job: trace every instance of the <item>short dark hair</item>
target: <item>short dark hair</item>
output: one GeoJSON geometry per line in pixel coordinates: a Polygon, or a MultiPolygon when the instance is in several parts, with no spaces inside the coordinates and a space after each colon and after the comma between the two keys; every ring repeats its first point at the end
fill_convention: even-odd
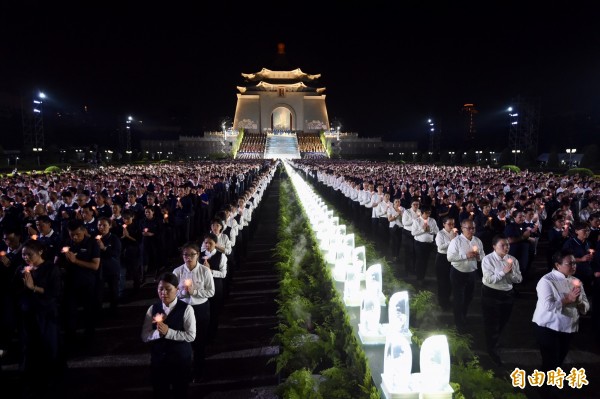
{"type": "Polygon", "coordinates": [[[80,229],[85,229],[85,227],[83,221],[78,219],[72,219],[68,221],[67,227],[69,231],[74,231],[80,229]]]}
{"type": "Polygon", "coordinates": [[[567,249],[562,249],[562,250],[555,252],[552,257],[552,260],[554,264],[561,264],[566,257],[571,255],[572,257],[573,253],[571,250],[567,249]]]}
{"type": "Polygon", "coordinates": [[[492,239],[492,246],[495,246],[499,241],[503,240],[507,240],[507,237],[503,234],[496,234],[492,239]]]}
{"type": "Polygon", "coordinates": [[[204,235],[204,239],[208,239],[207,238],[212,240],[216,243],[218,242],[218,238],[217,237],[214,233],[210,232],[204,235]]]}
{"type": "Polygon", "coordinates": [[[158,281],[162,281],[170,284],[176,287],[178,287],[179,283],[179,280],[177,276],[171,272],[165,272],[159,276],[158,281]]]}
{"type": "Polygon", "coordinates": [[[51,218],[47,215],[38,215],[35,220],[38,222],[45,224],[51,224],[52,222],[51,218]]]}

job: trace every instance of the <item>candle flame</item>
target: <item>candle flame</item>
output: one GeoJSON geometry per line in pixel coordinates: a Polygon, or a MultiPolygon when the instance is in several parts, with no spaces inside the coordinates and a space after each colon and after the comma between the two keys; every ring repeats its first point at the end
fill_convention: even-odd
{"type": "Polygon", "coordinates": [[[187,287],[191,287],[192,285],[192,280],[190,279],[185,279],[184,281],[184,285],[187,287]]]}
{"type": "Polygon", "coordinates": [[[33,267],[34,266],[29,265],[24,267],[24,272],[29,273],[32,271],[33,267]]]}
{"type": "Polygon", "coordinates": [[[37,240],[38,239],[38,235],[34,234],[29,237],[33,240],[37,240]]]}
{"type": "Polygon", "coordinates": [[[100,235],[98,235],[95,237],[97,241],[98,240],[99,240],[103,237],[100,235]]]}
{"type": "Polygon", "coordinates": [[[148,233],[146,232],[148,232],[148,228],[144,228],[144,232],[148,233]]]}
{"type": "Polygon", "coordinates": [[[157,313],[153,318],[153,322],[155,323],[159,323],[164,321],[164,315],[160,313],[157,313]]]}
{"type": "Polygon", "coordinates": [[[511,265],[512,265],[513,261],[512,258],[508,258],[507,261],[508,264],[511,265]]]}
{"type": "Polygon", "coordinates": [[[581,285],[581,281],[577,279],[573,279],[573,283],[574,287],[580,287],[581,285]]]}
{"type": "Polygon", "coordinates": [[[0,256],[6,256],[6,252],[4,251],[0,251],[0,256]]]}
{"type": "Polygon", "coordinates": [[[477,246],[473,246],[472,249],[474,252],[478,252],[478,247],[477,246]]]}
{"type": "Polygon", "coordinates": [[[62,248],[61,251],[63,253],[65,253],[69,252],[70,248],[71,247],[66,246],[62,248]]]}

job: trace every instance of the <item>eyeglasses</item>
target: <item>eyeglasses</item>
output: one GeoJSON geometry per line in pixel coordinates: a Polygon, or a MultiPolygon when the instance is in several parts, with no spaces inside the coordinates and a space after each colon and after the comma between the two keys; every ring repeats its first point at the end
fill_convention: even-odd
{"type": "Polygon", "coordinates": [[[571,266],[576,266],[577,264],[577,262],[573,261],[574,262],[561,263],[562,266],[573,267],[571,266]]]}
{"type": "Polygon", "coordinates": [[[198,253],[182,253],[182,256],[185,258],[192,258],[198,255],[198,253]]]}

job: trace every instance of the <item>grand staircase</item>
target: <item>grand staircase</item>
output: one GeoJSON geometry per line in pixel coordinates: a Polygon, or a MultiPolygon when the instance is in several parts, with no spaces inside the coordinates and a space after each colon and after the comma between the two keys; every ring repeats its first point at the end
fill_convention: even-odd
{"type": "Polygon", "coordinates": [[[269,135],[266,142],[264,158],[269,159],[300,159],[301,157],[299,150],[297,137],[295,135],[269,135]]]}

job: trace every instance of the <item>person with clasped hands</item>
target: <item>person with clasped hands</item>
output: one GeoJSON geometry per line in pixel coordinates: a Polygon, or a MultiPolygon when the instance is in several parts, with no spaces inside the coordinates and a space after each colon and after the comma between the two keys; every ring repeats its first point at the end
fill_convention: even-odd
{"type": "Polygon", "coordinates": [[[196,335],[196,325],[193,307],[182,301],[177,299],[179,280],[173,273],[164,273],[159,278],[157,292],[160,300],[149,307],[145,315],[141,335],[142,342],[151,343],[151,376],[153,388],[153,397],[157,399],[170,398],[186,398],[192,370],[192,344],[196,335]]]}
{"type": "Polygon", "coordinates": [[[497,351],[500,335],[509,320],[512,311],[514,300],[513,284],[522,282],[522,277],[518,260],[509,254],[509,241],[504,235],[497,235],[492,238],[493,251],[482,259],[482,289],[481,293],[482,311],[487,350],[495,364],[502,365],[502,361],[497,351]]]}
{"type": "Polygon", "coordinates": [[[576,270],[575,258],[570,251],[561,250],[553,255],[554,269],[542,277],[538,282],[536,289],[538,298],[532,321],[534,325],[536,337],[539,345],[542,358],[542,371],[549,371],[561,366],[568,352],[570,343],[574,333],[578,331],[580,314],[587,313],[590,307],[582,282],[573,276],[576,270]]]}
{"type": "Polygon", "coordinates": [[[476,273],[478,269],[478,264],[485,254],[483,248],[483,244],[479,238],[474,235],[475,228],[473,220],[467,218],[461,222],[461,227],[462,233],[451,240],[447,252],[447,259],[451,263],[452,267],[450,271],[450,279],[452,287],[454,322],[459,333],[466,333],[466,318],[469,306],[473,298],[476,273]]]}
{"type": "Polygon", "coordinates": [[[200,260],[201,252],[197,244],[193,242],[188,242],[182,246],[182,255],[184,263],[173,270],[173,274],[178,277],[179,283],[177,294],[178,299],[191,305],[194,311],[196,323],[196,337],[192,344],[194,361],[194,379],[200,380],[202,377],[205,355],[205,347],[207,339],[210,320],[210,307],[209,300],[215,293],[215,285],[212,273],[209,267],[204,267],[201,262],[206,260],[200,260]]]}

